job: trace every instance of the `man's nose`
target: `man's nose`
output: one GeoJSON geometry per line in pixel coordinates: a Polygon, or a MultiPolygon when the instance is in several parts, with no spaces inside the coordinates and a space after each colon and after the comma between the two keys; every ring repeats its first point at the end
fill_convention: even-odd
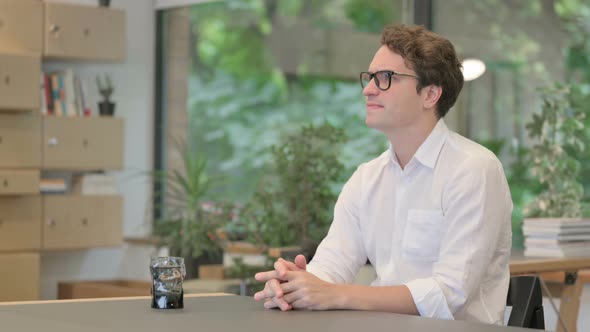
{"type": "Polygon", "coordinates": [[[374,79],[371,79],[363,89],[363,95],[368,96],[370,95],[374,95],[378,94],[380,90],[377,87],[374,79]]]}

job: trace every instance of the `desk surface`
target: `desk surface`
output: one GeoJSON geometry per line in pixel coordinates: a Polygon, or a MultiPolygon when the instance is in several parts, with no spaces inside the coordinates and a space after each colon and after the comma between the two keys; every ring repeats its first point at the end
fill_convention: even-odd
{"type": "Polygon", "coordinates": [[[261,304],[249,297],[231,296],[219,297],[185,297],[185,308],[180,310],[163,310],[151,309],[149,297],[134,298],[125,300],[77,301],[6,305],[0,306],[0,320],[4,331],[32,331],[55,332],[85,331],[92,332],[119,331],[139,331],[143,332],[158,331],[206,331],[210,332],[221,331],[251,332],[274,331],[288,332],[293,331],[320,331],[359,332],[364,330],[418,332],[428,331],[449,332],[473,331],[486,332],[505,332],[530,331],[527,329],[513,328],[457,321],[444,321],[418,317],[387,313],[354,311],[296,311],[284,312],[264,309],[261,304]]]}
{"type": "Polygon", "coordinates": [[[510,274],[534,274],[546,272],[563,271],[577,271],[583,269],[590,269],[590,257],[573,257],[551,258],[528,257],[523,255],[522,250],[513,250],[512,253],[510,263],[510,274]]]}

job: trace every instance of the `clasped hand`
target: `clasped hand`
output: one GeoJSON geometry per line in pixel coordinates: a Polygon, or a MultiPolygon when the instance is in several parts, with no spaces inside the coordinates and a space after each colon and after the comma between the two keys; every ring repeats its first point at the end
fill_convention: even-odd
{"type": "Polygon", "coordinates": [[[323,281],[312,274],[306,271],[306,258],[302,255],[298,255],[293,263],[280,258],[274,263],[274,270],[257,273],[255,279],[265,283],[265,287],[262,291],[255,293],[254,298],[258,301],[264,301],[264,307],[268,309],[275,308],[279,308],[283,311],[295,309],[323,310],[334,309],[335,285],[323,281]]]}

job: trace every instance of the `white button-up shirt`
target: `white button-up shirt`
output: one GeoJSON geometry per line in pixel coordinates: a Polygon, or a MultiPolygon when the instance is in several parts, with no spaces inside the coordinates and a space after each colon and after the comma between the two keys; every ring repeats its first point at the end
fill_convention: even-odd
{"type": "Polygon", "coordinates": [[[334,283],[351,283],[368,258],[375,269],[377,277],[371,285],[376,286],[407,285],[421,316],[445,319],[458,319],[499,324],[503,323],[509,279],[508,265],[511,247],[511,223],[512,201],[502,165],[493,153],[481,146],[449,130],[441,119],[404,169],[400,167],[392,147],[379,157],[359,166],[342,190],[335,207],[333,222],[326,237],[319,246],[313,259],[308,266],[308,271],[326,281],[334,283]]]}

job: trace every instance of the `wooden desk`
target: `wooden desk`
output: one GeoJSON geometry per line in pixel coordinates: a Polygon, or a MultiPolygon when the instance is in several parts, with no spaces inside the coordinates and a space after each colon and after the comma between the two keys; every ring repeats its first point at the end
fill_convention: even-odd
{"type": "MultiPolygon", "coordinates": [[[[569,332],[576,332],[580,303],[580,298],[583,288],[583,283],[576,277],[579,270],[590,268],[590,257],[580,258],[547,258],[525,257],[521,251],[514,251],[511,258],[510,265],[510,271],[511,275],[519,275],[530,274],[539,275],[545,272],[565,272],[564,282],[561,298],[559,313],[569,332]]],[[[557,332],[564,332],[563,328],[558,321],[557,328],[557,332]]]]}
{"type": "Polygon", "coordinates": [[[526,329],[482,324],[460,321],[446,321],[398,314],[362,311],[295,311],[283,312],[276,310],[265,310],[261,303],[254,301],[251,297],[229,296],[206,297],[185,296],[185,308],[177,310],[159,310],[150,308],[150,297],[138,297],[125,299],[71,300],[29,304],[24,303],[4,305],[0,305],[0,320],[2,324],[2,331],[87,332],[126,331],[126,332],[199,331],[215,332],[220,331],[254,332],[275,331],[287,332],[320,331],[356,332],[369,330],[380,331],[429,332],[433,331],[444,332],[525,332],[531,330],[526,329]]]}

